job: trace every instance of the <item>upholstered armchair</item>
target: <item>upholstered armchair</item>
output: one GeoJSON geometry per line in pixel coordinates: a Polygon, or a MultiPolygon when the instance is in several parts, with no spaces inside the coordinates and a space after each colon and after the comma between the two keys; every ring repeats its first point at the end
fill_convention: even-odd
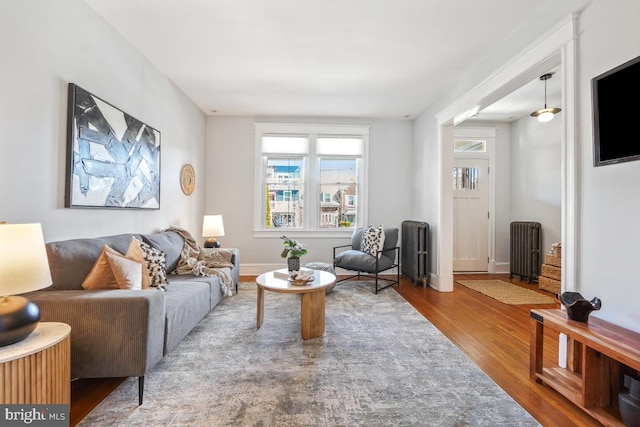
{"type": "Polygon", "coordinates": [[[390,286],[399,283],[400,273],[399,269],[400,251],[398,244],[398,228],[384,228],[384,240],[382,248],[376,247],[374,242],[367,238],[372,227],[365,228],[357,228],[352,235],[350,244],[333,247],[333,267],[357,272],[357,274],[337,281],[339,283],[355,278],[359,279],[363,276],[375,280],[375,293],[390,286]],[[380,275],[382,272],[396,268],[395,279],[380,275]],[[379,281],[383,281],[383,286],[379,287],[379,281]]]}

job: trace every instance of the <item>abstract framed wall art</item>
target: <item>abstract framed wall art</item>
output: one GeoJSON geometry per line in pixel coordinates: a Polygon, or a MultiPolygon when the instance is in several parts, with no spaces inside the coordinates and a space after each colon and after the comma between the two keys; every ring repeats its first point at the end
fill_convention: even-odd
{"type": "Polygon", "coordinates": [[[67,188],[65,200],[65,207],[78,208],[160,209],[160,132],[71,82],[69,86],[68,123],[67,188]]]}

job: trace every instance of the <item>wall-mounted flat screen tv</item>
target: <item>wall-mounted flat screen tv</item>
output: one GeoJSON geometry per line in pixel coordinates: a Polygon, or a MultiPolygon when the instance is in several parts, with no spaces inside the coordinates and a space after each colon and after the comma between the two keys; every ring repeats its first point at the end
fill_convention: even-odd
{"type": "Polygon", "coordinates": [[[600,166],[636,160],[640,160],[640,135],[638,131],[638,123],[640,119],[640,56],[592,79],[592,90],[594,129],[594,166],[600,166]]]}

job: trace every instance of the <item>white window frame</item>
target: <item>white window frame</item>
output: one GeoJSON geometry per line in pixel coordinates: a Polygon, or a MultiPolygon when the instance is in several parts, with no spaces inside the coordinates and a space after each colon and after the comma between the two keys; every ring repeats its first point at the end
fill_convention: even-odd
{"type": "MultiPolygon", "coordinates": [[[[269,237],[280,236],[285,232],[288,237],[304,236],[309,237],[324,237],[351,236],[353,228],[339,228],[332,229],[320,228],[321,218],[320,205],[321,201],[318,195],[320,191],[320,183],[319,156],[316,149],[316,141],[318,137],[352,137],[356,136],[362,138],[362,150],[358,172],[358,201],[356,206],[358,223],[353,226],[363,226],[368,224],[367,212],[368,200],[368,160],[369,126],[363,125],[327,125],[276,123],[255,123],[255,162],[254,227],[254,237],[269,237]],[[264,224],[265,201],[264,186],[265,173],[263,156],[270,154],[262,152],[262,138],[266,135],[295,135],[308,137],[308,154],[291,154],[292,156],[305,158],[304,181],[304,198],[305,204],[303,221],[304,227],[300,228],[267,228],[264,224]]],[[[344,158],[354,158],[353,154],[344,158]]]]}

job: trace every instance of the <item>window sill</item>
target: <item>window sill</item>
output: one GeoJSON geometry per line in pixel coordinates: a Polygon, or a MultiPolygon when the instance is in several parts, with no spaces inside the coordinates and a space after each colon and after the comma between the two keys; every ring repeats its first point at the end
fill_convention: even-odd
{"type": "Polygon", "coordinates": [[[290,238],[295,238],[302,237],[306,238],[331,239],[349,237],[353,235],[354,228],[353,228],[318,230],[299,230],[283,228],[279,228],[271,230],[254,230],[254,238],[280,238],[283,234],[290,238]]]}

